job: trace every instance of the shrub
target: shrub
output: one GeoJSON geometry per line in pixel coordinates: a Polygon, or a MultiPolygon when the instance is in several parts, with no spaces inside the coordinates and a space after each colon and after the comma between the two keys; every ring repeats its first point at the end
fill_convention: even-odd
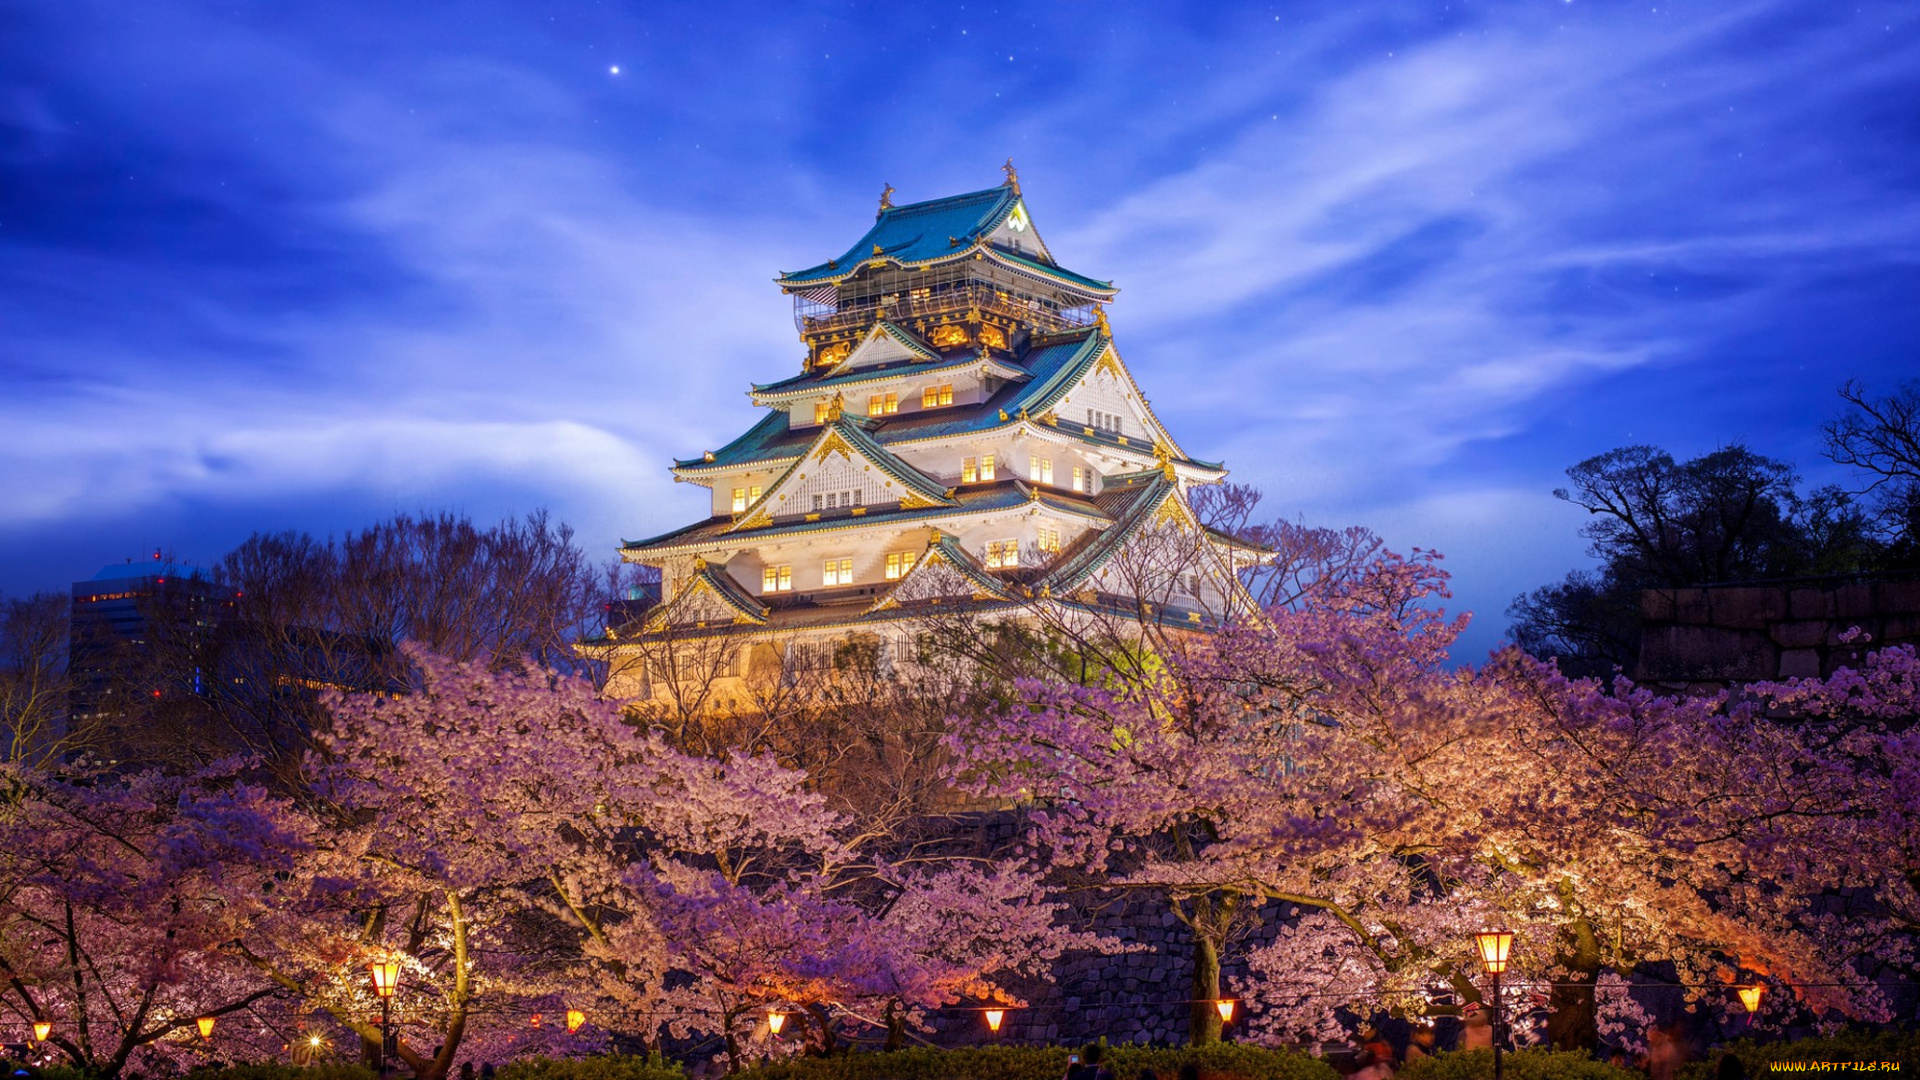
{"type": "MultiPolygon", "coordinates": [[[[330,1064],[307,1066],[270,1062],[266,1063],[240,1064],[217,1068],[203,1068],[192,1070],[188,1075],[194,1080],[375,1080],[374,1073],[369,1067],[357,1064],[330,1064]]],[[[53,1080],[52,1074],[44,1074],[47,1080],[53,1080]]]]}
{"type": "Polygon", "coordinates": [[[1804,1039],[1791,1042],[1758,1043],[1751,1039],[1738,1040],[1710,1056],[1708,1061],[1689,1064],[1679,1074],[1681,1080],[1712,1080],[1722,1054],[1730,1053],[1740,1057],[1749,1077],[1767,1076],[1772,1062],[1883,1062],[1920,1063],[1920,1035],[1912,1032],[1867,1033],[1849,1032],[1837,1036],[1804,1039]]]}
{"type": "MultiPolygon", "coordinates": [[[[1510,1080],[1644,1080],[1643,1074],[1618,1068],[1595,1060],[1582,1051],[1556,1052],[1538,1048],[1527,1048],[1503,1055],[1503,1073],[1510,1080]]],[[[1397,1074],[1397,1080],[1482,1080],[1493,1075],[1492,1053],[1489,1049],[1445,1053],[1408,1065],[1397,1074]]]]}
{"type": "MultiPolygon", "coordinates": [[[[737,1080],[1059,1080],[1066,1068],[1068,1047],[990,1047],[947,1050],[916,1048],[889,1053],[861,1053],[832,1058],[796,1058],[747,1069],[737,1080]]],[[[1195,1061],[1209,1080],[1339,1080],[1327,1063],[1299,1055],[1236,1044],[1216,1044],[1198,1048],[1110,1048],[1105,1060],[1117,1078],[1132,1080],[1145,1067],[1170,1080],[1184,1062],[1195,1061]]]]}
{"type": "Polygon", "coordinates": [[[677,1063],[665,1060],[656,1055],[646,1057],[617,1055],[574,1058],[522,1057],[507,1063],[497,1071],[497,1080],[684,1080],[684,1073],[677,1063]]]}

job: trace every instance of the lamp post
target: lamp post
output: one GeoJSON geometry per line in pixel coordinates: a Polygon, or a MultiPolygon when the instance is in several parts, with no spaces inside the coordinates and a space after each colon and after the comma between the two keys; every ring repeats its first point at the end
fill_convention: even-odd
{"type": "Polygon", "coordinates": [[[35,1041],[44,1043],[48,1038],[52,1026],[50,1022],[43,1020],[33,1021],[32,1028],[35,1041]]]}
{"type": "Polygon", "coordinates": [[[768,1012],[767,1019],[769,1033],[777,1039],[783,1029],[786,1017],[785,1013],[776,1009],[768,1012]]]}
{"type": "Polygon", "coordinates": [[[202,1016],[196,1019],[196,1023],[200,1036],[204,1040],[210,1040],[217,1019],[213,1016],[202,1016]]]}
{"type": "Polygon", "coordinates": [[[984,1011],[984,1017],[991,1033],[997,1035],[1004,1021],[1005,1015],[1005,1010],[997,1008],[989,1008],[984,1011]]]}
{"type": "Polygon", "coordinates": [[[1502,1028],[1502,1008],[1500,990],[1500,976],[1506,969],[1513,936],[1511,932],[1490,930],[1475,934],[1475,943],[1484,969],[1491,977],[1491,1039],[1493,1052],[1495,1080],[1501,1080],[1503,1073],[1501,1038],[1502,1028]]]}
{"type": "Polygon", "coordinates": [[[371,962],[368,966],[374,989],[381,1002],[381,1040],[377,1063],[377,1074],[384,1077],[388,1074],[390,1057],[397,1051],[397,1042],[391,1024],[391,1002],[397,989],[400,965],[399,961],[390,959],[371,962]]]}
{"type": "Polygon", "coordinates": [[[566,1031],[570,1034],[576,1033],[585,1021],[585,1015],[583,1011],[578,1009],[568,1009],[565,1014],[566,1031]]]}
{"type": "Polygon", "coordinates": [[[1760,985],[1738,987],[1737,991],[1738,997],[1744,1007],[1749,1018],[1750,1029],[1754,1022],[1754,1017],[1761,1003],[1764,987],[1760,985]]]}

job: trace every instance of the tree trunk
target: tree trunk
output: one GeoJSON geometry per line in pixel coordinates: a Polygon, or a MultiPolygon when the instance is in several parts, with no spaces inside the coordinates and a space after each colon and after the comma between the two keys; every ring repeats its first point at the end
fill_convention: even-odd
{"type": "Polygon", "coordinates": [[[1600,947],[1590,922],[1581,916],[1562,933],[1559,954],[1555,959],[1569,971],[1565,980],[1554,985],[1551,992],[1548,1028],[1552,1046],[1557,1050],[1595,1050],[1598,1042],[1595,985],[1600,967],[1600,947]]]}
{"type": "Polygon", "coordinates": [[[883,1048],[884,1052],[893,1052],[903,1049],[905,1044],[905,1023],[898,1011],[895,1002],[889,1002],[884,1017],[886,1028],[886,1036],[883,1048]]]}
{"type": "Polygon", "coordinates": [[[1222,1021],[1215,1004],[1219,997],[1220,965],[1218,944],[1210,937],[1196,931],[1193,952],[1194,959],[1190,995],[1190,1045],[1199,1046],[1219,1042],[1222,1031],[1222,1021]]]}
{"type": "Polygon", "coordinates": [[[811,1015],[820,1033],[820,1056],[831,1057],[837,1048],[836,1039],[831,1015],[825,1005],[811,1004],[806,1007],[806,1011],[811,1015]]]}

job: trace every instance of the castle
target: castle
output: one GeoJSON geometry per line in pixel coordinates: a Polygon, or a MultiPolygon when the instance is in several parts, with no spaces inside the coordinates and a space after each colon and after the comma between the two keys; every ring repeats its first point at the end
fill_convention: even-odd
{"type": "Polygon", "coordinates": [[[615,692],[640,697],[661,672],[660,645],[723,644],[738,676],[757,663],[790,664],[850,639],[872,642],[887,663],[913,661],[916,619],[962,609],[986,618],[1015,617],[1039,603],[1070,611],[1121,607],[1173,625],[1209,629],[1247,600],[1235,570],[1259,553],[1198,522],[1187,493],[1226,476],[1223,464],[1191,458],[1163,426],[1117,351],[1104,310],[1117,288],[1061,267],[1039,235],[1010,162],[1002,186],[896,207],[888,187],[872,227],[843,255],[775,279],[792,301],[806,356],[797,376],[751,387],[760,420],[728,444],[673,464],[675,479],[711,490],[710,514],[682,528],[622,547],[624,560],[659,568],[663,601],[643,618],[588,645],[612,662],[615,692]],[[1150,533],[1171,528],[1198,539],[1203,558],[1187,560],[1143,607],[1139,582],[1117,569],[1121,553],[1150,533]]]}

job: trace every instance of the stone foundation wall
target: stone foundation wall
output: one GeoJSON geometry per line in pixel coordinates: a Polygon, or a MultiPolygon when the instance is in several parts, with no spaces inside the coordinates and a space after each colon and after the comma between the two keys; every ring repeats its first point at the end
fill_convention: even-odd
{"type": "Polygon", "coordinates": [[[1642,643],[1634,678],[1647,683],[1727,683],[1827,675],[1840,666],[1856,665],[1868,647],[1920,642],[1920,580],[1832,580],[1651,590],[1641,592],[1642,643]],[[1853,628],[1870,635],[1870,640],[1842,641],[1853,628]]]}

